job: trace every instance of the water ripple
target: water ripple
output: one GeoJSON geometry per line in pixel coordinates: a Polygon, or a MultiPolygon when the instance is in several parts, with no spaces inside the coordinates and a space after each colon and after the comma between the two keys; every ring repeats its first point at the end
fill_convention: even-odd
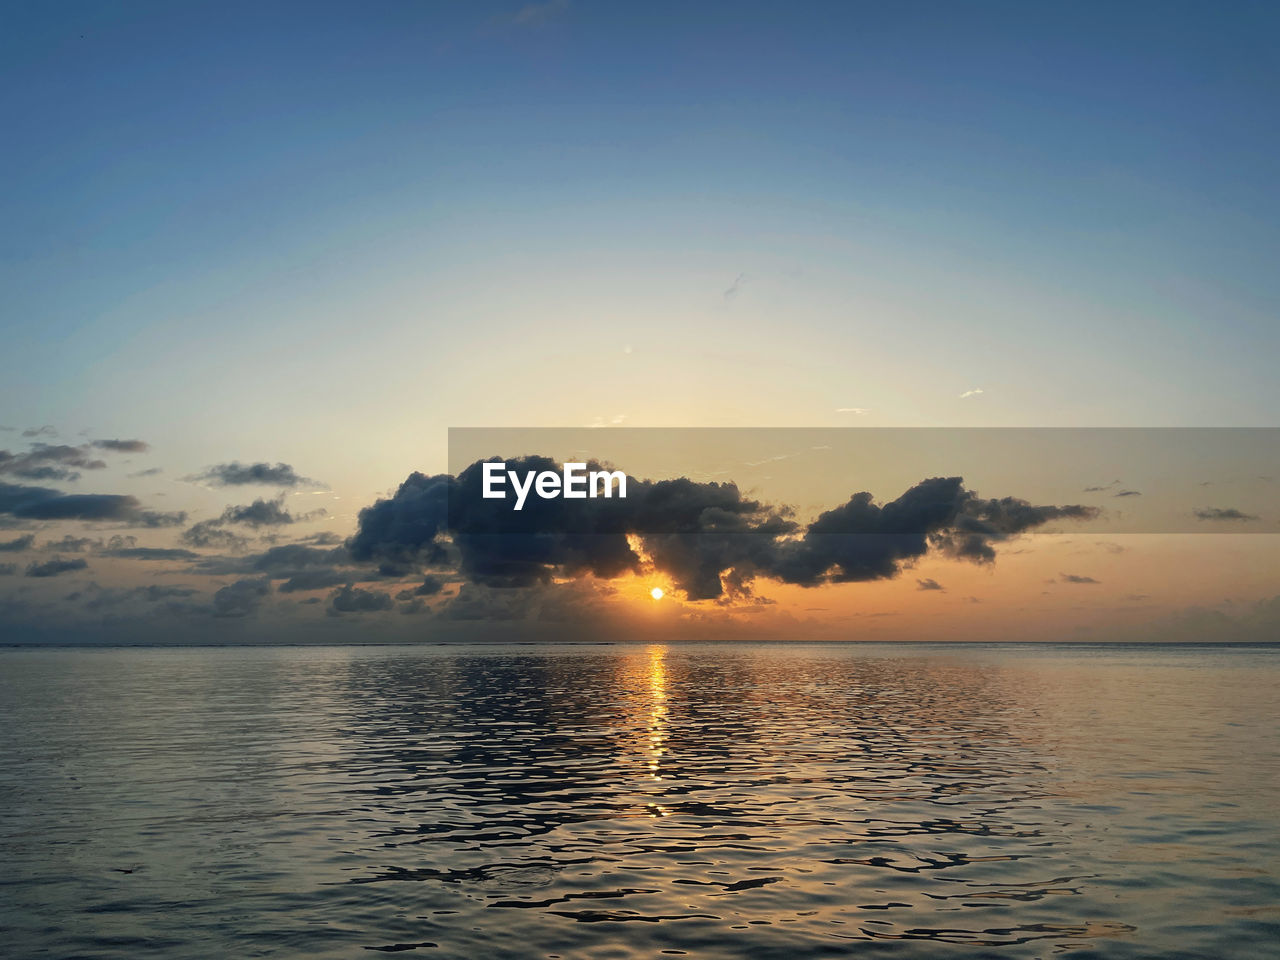
{"type": "Polygon", "coordinates": [[[6,864],[0,934],[17,956],[350,956],[421,951],[435,957],[698,957],[959,956],[1264,957],[1280,938],[1280,822],[1272,803],[1280,767],[1275,650],[874,647],[727,644],[716,646],[365,649],[11,650],[0,652],[0,851],[6,864]]]}

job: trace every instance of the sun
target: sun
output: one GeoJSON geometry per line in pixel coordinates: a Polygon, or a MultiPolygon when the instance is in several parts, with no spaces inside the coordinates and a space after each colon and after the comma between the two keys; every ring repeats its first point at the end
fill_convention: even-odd
{"type": "Polygon", "coordinates": [[[654,587],[650,592],[651,597],[656,601],[661,599],[664,595],[664,591],[658,587],[654,587]]]}

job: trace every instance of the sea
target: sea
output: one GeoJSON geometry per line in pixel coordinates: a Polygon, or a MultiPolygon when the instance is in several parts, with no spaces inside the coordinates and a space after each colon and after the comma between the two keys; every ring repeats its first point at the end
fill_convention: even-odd
{"type": "Polygon", "coordinates": [[[779,643],[45,648],[0,648],[0,955],[16,958],[357,958],[385,954],[439,958],[754,958],[1260,958],[1280,955],[1280,646],[779,643]]]}

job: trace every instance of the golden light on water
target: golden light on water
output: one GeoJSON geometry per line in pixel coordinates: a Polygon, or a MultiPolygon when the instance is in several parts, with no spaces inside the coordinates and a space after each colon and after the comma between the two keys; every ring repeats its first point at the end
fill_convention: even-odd
{"type": "Polygon", "coordinates": [[[668,680],[665,660],[668,648],[662,644],[648,646],[643,654],[625,659],[626,673],[621,686],[625,693],[627,723],[631,732],[627,751],[635,763],[637,778],[634,784],[637,805],[645,808],[650,816],[664,817],[670,814],[668,809],[661,801],[665,798],[664,767],[667,761],[667,743],[669,732],[668,680]]]}
{"type": "MultiPolygon", "coordinates": [[[[665,658],[666,648],[661,645],[648,649],[648,657],[650,696],[648,759],[649,774],[653,780],[661,780],[661,762],[665,753],[666,725],[668,710],[667,704],[665,658]]],[[[665,812],[659,804],[659,815],[666,816],[665,812]]],[[[655,587],[653,593],[660,595],[662,591],[655,587]]]]}

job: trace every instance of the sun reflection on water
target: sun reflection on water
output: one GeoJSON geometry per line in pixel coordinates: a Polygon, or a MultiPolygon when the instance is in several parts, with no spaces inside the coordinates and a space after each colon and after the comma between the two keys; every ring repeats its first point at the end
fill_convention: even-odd
{"type": "Polygon", "coordinates": [[[649,722],[648,769],[653,780],[658,781],[662,780],[661,769],[661,761],[666,749],[668,707],[666,690],[667,678],[665,664],[666,646],[653,646],[648,649],[650,699],[649,706],[649,722]]]}

